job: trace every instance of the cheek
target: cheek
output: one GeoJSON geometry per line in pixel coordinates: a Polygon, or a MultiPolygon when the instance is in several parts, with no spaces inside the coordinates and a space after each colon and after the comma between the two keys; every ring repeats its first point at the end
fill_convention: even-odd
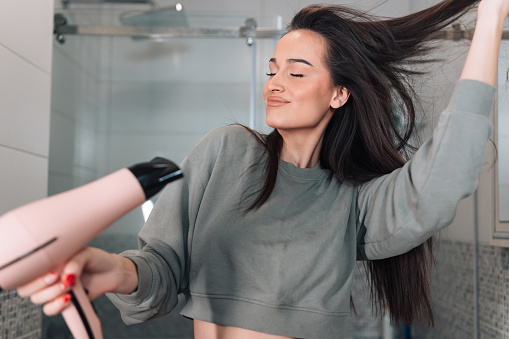
{"type": "Polygon", "coordinates": [[[300,91],[299,96],[300,100],[300,105],[305,106],[311,106],[318,110],[322,110],[330,107],[330,100],[332,93],[330,89],[324,86],[314,86],[300,91]]]}

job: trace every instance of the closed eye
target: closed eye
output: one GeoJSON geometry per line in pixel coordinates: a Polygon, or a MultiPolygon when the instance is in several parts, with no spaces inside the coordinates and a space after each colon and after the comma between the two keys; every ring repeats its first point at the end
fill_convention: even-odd
{"type": "MultiPolygon", "coordinates": [[[[291,76],[296,77],[303,77],[303,74],[290,74],[291,76]]],[[[266,75],[270,77],[276,75],[276,73],[266,73],[266,75]]]]}

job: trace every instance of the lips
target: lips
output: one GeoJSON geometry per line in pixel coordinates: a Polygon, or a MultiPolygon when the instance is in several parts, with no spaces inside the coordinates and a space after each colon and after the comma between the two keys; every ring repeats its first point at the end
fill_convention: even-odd
{"type": "Polygon", "coordinates": [[[267,106],[272,107],[279,107],[289,103],[291,102],[279,96],[271,96],[267,98],[267,106]]]}

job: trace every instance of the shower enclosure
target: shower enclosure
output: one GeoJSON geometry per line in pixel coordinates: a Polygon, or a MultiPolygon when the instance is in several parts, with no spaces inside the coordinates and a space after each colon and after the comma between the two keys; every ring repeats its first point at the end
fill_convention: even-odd
{"type": "MultiPolygon", "coordinates": [[[[57,9],[55,17],[56,39],[53,58],[52,118],[49,194],[53,194],[82,184],[117,169],[158,155],[167,157],[179,163],[205,133],[218,126],[239,123],[258,129],[265,129],[261,88],[265,79],[256,76],[262,59],[264,69],[281,31],[277,28],[278,18],[250,18],[247,14],[189,13],[184,10],[167,10],[143,11],[130,5],[96,5],[91,9],[89,4],[65,9],[57,9]],[[269,22],[274,28],[256,28],[257,21],[269,22]],[[263,31],[272,33],[263,36],[263,31]]],[[[136,231],[137,226],[115,227],[109,230],[136,231]]]]}
{"type": "MultiPolygon", "coordinates": [[[[120,168],[161,155],[179,164],[202,136],[215,127],[238,123],[261,130],[265,129],[264,107],[261,91],[268,60],[281,33],[281,20],[276,17],[253,17],[253,13],[245,12],[223,13],[188,11],[183,7],[155,8],[146,3],[82,3],[71,1],[63,4],[57,1],[55,12],[55,38],[53,54],[52,106],[49,166],[49,195],[81,185],[120,168]]],[[[101,296],[95,304],[103,324],[104,338],[193,338],[192,321],[181,318],[177,312],[145,325],[126,327],[121,321],[117,311],[101,296]]],[[[117,253],[125,249],[137,247],[136,235],[145,221],[141,207],[121,219],[96,239],[92,245],[117,253]]],[[[71,338],[60,317],[45,318],[43,329],[45,338],[71,338]]]]}

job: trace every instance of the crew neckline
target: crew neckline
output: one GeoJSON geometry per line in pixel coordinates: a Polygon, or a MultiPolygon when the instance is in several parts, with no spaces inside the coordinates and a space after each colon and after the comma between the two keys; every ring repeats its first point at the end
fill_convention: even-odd
{"type": "Polygon", "coordinates": [[[327,175],[325,170],[321,165],[319,161],[313,168],[300,168],[289,162],[279,159],[279,168],[288,175],[294,178],[305,180],[316,180],[321,178],[327,175]]]}

